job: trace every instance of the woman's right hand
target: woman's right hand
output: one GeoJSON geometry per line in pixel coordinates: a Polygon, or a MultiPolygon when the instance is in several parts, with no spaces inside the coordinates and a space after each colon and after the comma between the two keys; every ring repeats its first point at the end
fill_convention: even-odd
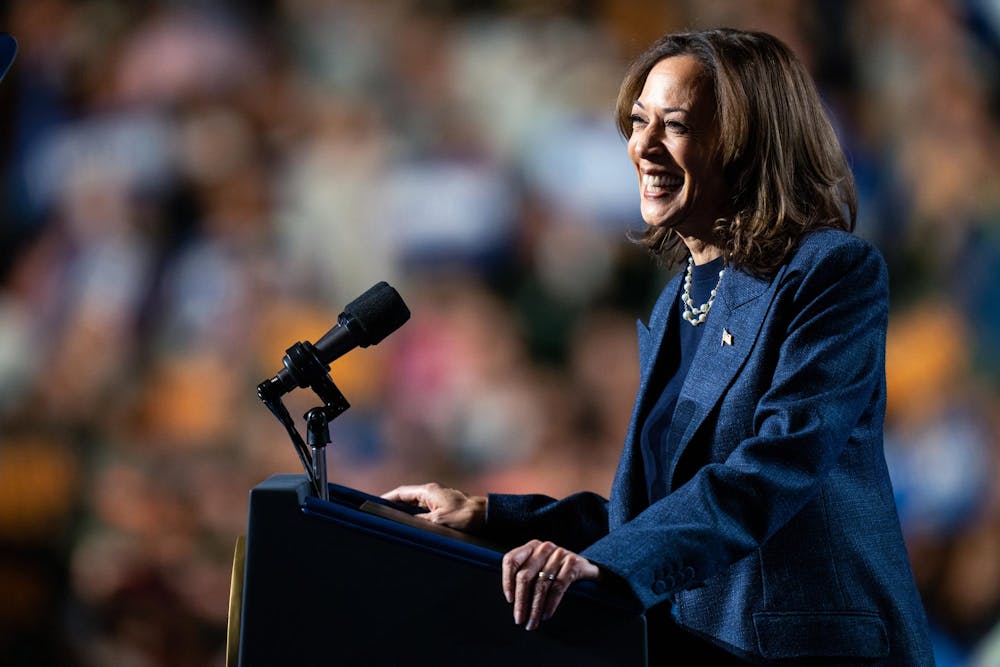
{"type": "Polygon", "coordinates": [[[456,489],[444,487],[436,483],[400,486],[382,495],[383,499],[414,505],[429,510],[414,516],[434,523],[469,532],[478,532],[485,524],[486,506],[487,500],[485,496],[470,496],[456,489]]]}

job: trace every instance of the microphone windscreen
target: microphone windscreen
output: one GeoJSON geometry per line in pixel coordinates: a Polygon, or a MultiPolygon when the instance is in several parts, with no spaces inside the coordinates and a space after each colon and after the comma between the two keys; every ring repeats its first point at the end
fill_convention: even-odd
{"type": "Polygon", "coordinates": [[[396,290],[384,281],[375,285],[346,306],[343,313],[346,317],[348,329],[358,338],[358,343],[362,348],[378,343],[405,323],[410,318],[410,311],[396,290]]]}

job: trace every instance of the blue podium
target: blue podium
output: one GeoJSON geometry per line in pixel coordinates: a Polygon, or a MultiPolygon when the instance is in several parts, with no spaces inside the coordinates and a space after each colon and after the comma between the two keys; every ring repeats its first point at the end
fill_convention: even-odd
{"type": "Polygon", "coordinates": [[[569,590],[557,614],[532,633],[515,624],[499,587],[502,549],[457,532],[441,531],[399,512],[379,498],[345,487],[330,484],[330,501],[313,497],[305,475],[275,475],[251,490],[245,558],[238,552],[233,572],[235,593],[231,603],[229,664],[251,667],[338,665],[350,666],[415,665],[468,666],[555,665],[631,667],[647,665],[646,617],[633,604],[592,582],[579,582],[569,590]]]}

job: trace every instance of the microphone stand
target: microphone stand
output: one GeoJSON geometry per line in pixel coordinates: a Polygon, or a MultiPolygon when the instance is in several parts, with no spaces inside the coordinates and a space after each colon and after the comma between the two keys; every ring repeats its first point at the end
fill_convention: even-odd
{"type": "Polygon", "coordinates": [[[329,499],[327,480],[326,445],[330,442],[329,423],[349,408],[350,404],[329,375],[329,366],[321,361],[314,345],[308,341],[296,343],[287,350],[282,360],[299,387],[310,387],[323,402],[322,406],[312,408],[305,415],[309,448],[308,449],[282,400],[283,388],[277,376],[260,383],[257,388],[259,398],[285,428],[307,475],[314,494],[325,501],[329,499]]]}
{"type": "Polygon", "coordinates": [[[326,457],[326,445],[330,443],[329,426],[329,420],[326,409],[322,407],[317,407],[308,411],[305,416],[307,427],[307,439],[312,456],[313,472],[320,490],[319,497],[324,500],[329,500],[328,475],[326,457]]]}

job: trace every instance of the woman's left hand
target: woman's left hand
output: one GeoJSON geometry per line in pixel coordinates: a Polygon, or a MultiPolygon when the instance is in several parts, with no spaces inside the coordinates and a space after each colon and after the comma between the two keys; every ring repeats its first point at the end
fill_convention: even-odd
{"type": "Polygon", "coordinates": [[[550,618],[560,603],[566,590],[573,582],[584,579],[598,579],[600,572],[597,566],[581,556],[549,542],[533,540],[506,553],[502,562],[502,586],[505,598],[513,605],[514,622],[519,625],[526,622],[525,630],[535,630],[541,621],[550,618]]]}

